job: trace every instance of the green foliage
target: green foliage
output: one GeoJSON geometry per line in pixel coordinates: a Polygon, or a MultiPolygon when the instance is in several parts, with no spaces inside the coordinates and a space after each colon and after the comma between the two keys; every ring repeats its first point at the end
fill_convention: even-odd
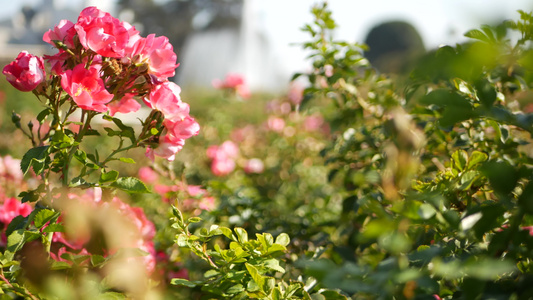
{"type": "Polygon", "coordinates": [[[198,229],[196,234],[192,234],[189,230],[189,224],[200,222],[200,218],[195,217],[184,220],[182,213],[174,206],[173,211],[175,224],[171,225],[178,230],[176,243],[181,247],[185,247],[189,249],[196,255],[208,263],[210,267],[204,274],[205,279],[194,281],[178,278],[172,279],[171,284],[183,286],[190,288],[200,287],[202,291],[208,294],[229,299],[319,299],[316,297],[333,297],[328,299],[348,299],[335,291],[321,291],[310,295],[302,282],[287,283],[280,278],[286,271],[278,257],[286,253],[290,240],[288,234],[282,233],[275,238],[269,233],[256,234],[256,239],[250,239],[246,230],[238,227],[232,229],[212,224],[209,229],[205,228],[198,229]],[[230,241],[228,250],[221,248],[220,243],[213,239],[218,236],[225,236],[230,241]]]}

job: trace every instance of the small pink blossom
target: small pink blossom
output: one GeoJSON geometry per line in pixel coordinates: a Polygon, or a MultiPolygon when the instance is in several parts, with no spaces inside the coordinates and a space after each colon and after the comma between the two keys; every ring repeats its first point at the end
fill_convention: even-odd
{"type": "Polygon", "coordinates": [[[262,173],[264,170],[264,166],[263,161],[257,158],[252,158],[247,161],[245,166],[244,167],[244,171],[247,173],[262,173]]]}
{"type": "Polygon", "coordinates": [[[155,170],[149,167],[144,166],[146,167],[141,167],[138,172],[138,175],[141,180],[146,183],[152,184],[156,182],[159,178],[159,176],[155,170]]]}
{"type": "Polygon", "coordinates": [[[18,159],[15,159],[10,156],[11,155],[7,155],[3,157],[0,157],[0,176],[8,180],[15,181],[22,181],[24,175],[23,174],[20,168],[20,163],[22,162],[18,159]]]}
{"type": "Polygon", "coordinates": [[[87,70],[83,64],[79,64],[72,70],[66,70],[61,76],[61,84],[64,90],[72,97],[74,101],[80,108],[100,112],[104,112],[108,110],[106,104],[113,99],[113,95],[106,90],[103,82],[98,73],[97,69],[92,67],[87,70]]]}
{"type": "Polygon", "coordinates": [[[32,212],[32,207],[27,203],[21,203],[17,198],[11,197],[13,198],[7,198],[1,206],[0,204],[0,222],[6,225],[10,223],[14,218],[20,215],[24,217],[28,216],[32,212]]]}
{"type": "Polygon", "coordinates": [[[25,92],[34,90],[39,84],[45,80],[44,62],[42,57],[38,57],[28,53],[27,51],[21,51],[14,61],[4,67],[2,72],[13,86],[19,90],[25,92]]]}
{"type": "Polygon", "coordinates": [[[141,107],[141,104],[136,100],[135,99],[133,94],[127,94],[119,101],[114,101],[108,104],[107,106],[109,110],[110,115],[113,116],[117,113],[121,113],[125,114],[130,112],[134,112],[138,111],[141,107]]]}
{"type": "Polygon", "coordinates": [[[237,146],[231,141],[226,141],[219,146],[210,146],[207,150],[207,154],[208,158],[212,159],[211,170],[215,176],[224,176],[230,173],[234,170],[236,165],[235,160],[239,154],[239,150],[237,146]]]}
{"type": "Polygon", "coordinates": [[[277,132],[282,132],[285,127],[285,123],[284,119],[278,117],[270,116],[267,121],[267,129],[277,132]]]}
{"type": "Polygon", "coordinates": [[[294,83],[290,86],[288,93],[288,97],[291,102],[295,105],[299,105],[302,102],[303,98],[303,93],[304,89],[300,84],[294,83]]]}
{"type": "Polygon", "coordinates": [[[80,42],[85,49],[89,49],[103,56],[119,58],[124,56],[125,50],[129,40],[129,35],[128,28],[125,27],[123,23],[109,14],[101,11],[95,7],[86,7],[80,14],[77,22],[74,26],[79,38],[80,42]]]}
{"type": "Polygon", "coordinates": [[[158,110],[162,112],[165,118],[173,121],[182,120],[189,115],[189,105],[181,101],[180,95],[181,89],[178,85],[172,82],[167,81],[155,86],[152,90],[148,99],[144,98],[145,102],[150,108],[158,110]]]}
{"type": "Polygon", "coordinates": [[[303,126],[304,126],[304,130],[312,132],[312,131],[316,131],[320,129],[324,124],[324,119],[319,115],[312,115],[314,116],[309,116],[305,118],[303,126]]]}
{"type": "Polygon", "coordinates": [[[246,99],[250,97],[250,92],[246,84],[243,76],[239,74],[233,73],[228,73],[223,81],[215,78],[212,82],[213,87],[220,89],[228,90],[233,92],[240,96],[241,98],[246,99]]]}
{"type": "Polygon", "coordinates": [[[232,172],[235,168],[236,164],[234,160],[229,158],[225,158],[221,159],[214,159],[211,165],[211,169],[212,173],[216,176],[223,176],[227,175],[232,172]]]}
{"type": "MultiPolygon", "coordinates": [[[[43,41],[47,42],[53,46],[57,46],[53,41],[58,41],[62,43],[69,48],[74,48],[74,35],[77,33],[74,27],[74,23],[68,20],[61,20],[57,26],[47,32],[43,36],[43,41]]],[[[61,51],[64,49],[58,49],[61,51]]]]}

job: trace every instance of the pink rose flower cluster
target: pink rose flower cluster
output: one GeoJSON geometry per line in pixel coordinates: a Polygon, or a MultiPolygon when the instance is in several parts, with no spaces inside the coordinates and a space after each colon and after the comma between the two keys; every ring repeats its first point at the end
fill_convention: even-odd
{"type": "Polygon", "coordinates": [[[46,95],[46,89],[35,89],[40,85],[50,85],[67,93],[75,104],[82,109],[110,114],[136,112],[141,106],[138,100],[142,100],[148,107],[161,112],[164,118],[165,131],[160,134],[160,145],[156,149],[148,148],[147,155],[153,158],[155,154],[172,161],[177,153],[183,146],[186,139],[198,134],[199,126],[189,114],[189,105],[181,100],[179,86],[169,80],[175,73],[177,57],[168,39],[163,36],[156,37],[153,33],[143,38],[134,27],[126,22],[122,22],[95,7],[87,7],[80,14],[76,23],[64,19],[56,26],[44,34],[43,40],[58,49],[58,53],[51,56],[37,57],[25,51],[21,52],[13,62],[4,67],[3,73],[14,87],[22,91],[33,91],[51,99],[53,94],[46,95]],[[44,60],[51,65],[51,75],[46,79],[44,60]]]}
{"type": "Polygon", "coordinates": [[[234,73],[228,73],[224,80],[216,79],[212,80],[212,85],[217,89],[225,90],[237,95],[244,99],[248,99],[251,95],[249,90],[242,75],[234,73]]]}

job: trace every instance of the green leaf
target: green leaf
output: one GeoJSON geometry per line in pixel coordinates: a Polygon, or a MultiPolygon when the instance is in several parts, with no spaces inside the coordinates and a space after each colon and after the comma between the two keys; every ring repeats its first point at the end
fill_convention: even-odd
{"type": "Polygon", "coordinates": [[[14,256],[17,251],[21,249],[24,243],[24,229],[18,229],[14,231],[7,237],[7,247],[5,252],[4,255],[6,259],[10,261],[13,260],[14,256]]]}
{"type": "Polygon", "coordinates": [[[134,159],[130,158],[123,157],[119,158],[120,161],[126,163],[134,164],[136,163],[134,159]]]}
{"type": "Polygon", "coordinates": [[[33,167],[34,171],[37,175],[41,174],[44,169],[45,163],[48,153],[49,146],[40,146],[31,149],[24,155],[21,161],[21,169],[24,175],[27,173],[30,167],[33,167]]]}
{"type": "Polygon", "coordinates": [[[443,108],[442,116],[439,121],[440,125],[444,127],[448,127],[453,125],[458,122],[470,119],[476,115],[469,100],[463,96],[445,89],[439,89],[431,92],[421,98],[419,103],[427,105],[436,105],[443,108]]]}
{"type": "Polygon", "coordinates": [[[99,183],[100,184],[109,183],[107,182],[112,182],[116,181],[119,175],[118,171],[112,170],[108,172],[102,172],[100,176],[99,183]]]}
{"type": "Polygon", "coordinates": [[[245,229],[238,227],[237,226],[234,230],[237,236],[238,240],[240,243],[244,243],[248,241],[248,234],[245,229]]]}
{"type": "Polygon", "coordinates": [[[47,233],[54,232],[65,232],[64,227],[62,224],[54,223],[55,224],[51,224],[45,228],[44,228],[43,232],[47,233]]]}
{"type": "Polygon", "coordinates": [[[278,260],[276,259],[270,259],[263,262],[263,266],[269,269],[276,271],[276,272],[285,273],[285,269],[281,267],[278,260]]]}
{"type": "Polygon", "coordinates": [[[245,289],[243,285],[241,284],[236,284],[238,285],[234,285],[227,289],[226,292],[227,293],[231,295],[240,293],[244,291],[245,289]]]}
{"type": "Polygon", "coordinates": [[[27,224],[27,218],[26,218],[21,215],[17,215],[8,225],[5,233],[7,237],[8,236],[14,231],[20,229],[25,229],[27,224]]]}
{"type": "Polygon", "coordinates": [[[34,220],[34,224],[38,229],[42,228],[45,224],[55,218],[59,217],[60,213],[61,212],[56,212],[52,210],[48,209],[41,209],[36,215],[34,220]]]}
{"type": "Polygon", "coordinates": [[[118,188],[129,193],[148,193],[150,192],[144,183],[140,180],[134,177],[121,177],[111,184],[112,187],[118,188]]]}
{"type": "Polygon", "coordinates": [[[487,79],[484,78],[475,82],[475,86],[477,93],[477,95],[482,104],[486,107],[490,108],[494,103],[497,97],[496,89],[495,88],[487,79]]]}
{"type": "Polygon", "coordinates": [[[477,29],[472,29],[465,33],[464,36],[470,38],[479,40],[485,42],[490,43],[491,41],[491,39],[481,31],[477,29]]]}
{"type": "Polygon", "coordinates": [[[496,259],[487,257],[482,257],[475,260],[468,261],[464,267],[465,274],[474,278],[485,280],[495,280],[507,273],[511,273],[517,269],[511,261],[503,260],[496,259]]]}
{"type": "Polygon", "coordinates": [[[494,191],[502,195],[506,195],[510,193],[515,187],[518,181],[519,177],[518,173],[511,165],[506,162],[502,161],[491,161],[483,164],[480,169],[488,178],[491,186],[493,187],[494,191]]]}
{"type": "Polygon", "coordinates": [[[277,244],[281,245],[285,247],[289,245],[290,241],[290,239],[289,235],[285,233],[282,233],[276,237],[275,244],[277,244]]]}
{"type": "Polygon", "coordinates": [[[259,286],[260,290],[264,292],[265,277],[262,276],[257,269],[257,268],[252,265],[248,263],[245,263],[245,265],[247,269],[255,283],[259,286]]]}
{"type": "Polygon", "coordinates": [[[458,150],[452,154],[452,157],[454,164],[455,169],[461,172],[462,171],[464,170],[467,164],[468,159],[468,155],[466,151],[464,150],[458,150]]]}
{"type": "Polygon", "coordinates": [[[475,152],[474,150],[468,160],[468,162],[467,169],[471,169],[474,166],[482,162],[484,162],[488,159],[488,155],[482,152],[476,150],[475,152]]]}
{"type": "Polygon", "coordinates": [[[178,285],[185,286],[191,288],[195,287],[196,285],[196,284],[185,279],[179,278],[173,278],[170,283],[173,285],[178,285]]]}

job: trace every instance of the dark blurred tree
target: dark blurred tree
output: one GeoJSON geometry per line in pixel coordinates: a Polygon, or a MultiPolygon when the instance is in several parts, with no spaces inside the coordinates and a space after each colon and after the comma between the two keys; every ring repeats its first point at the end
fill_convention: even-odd
{"type": "Polygon", "coordinates": [[[365,54],[372,65],[382,72],[389,73],[400,73],[406,70],[413,61],[425,52],[425,48],[422,39],[416,29],[409,23],[402,21],[392,21],[378,25],[371,29],[366,38],[365,43],[371,48],[365,54]]]}
{"type": "Polygon", "coordinates": [[[128,11],[133,12],[134,18],[132,22],[142,24],[142,26],[137,26],[143,36],[152,33],[167,36],[173,45],[179,61],[180,52],[182,49],[188,36],[195,31],[199,31],[217,28],[231,27],[238,28],[240,24],[242,12],[243,0],[171,0],[164,3],[158,3],[152,0],[118,0],[119,12],[128,11]]]}

